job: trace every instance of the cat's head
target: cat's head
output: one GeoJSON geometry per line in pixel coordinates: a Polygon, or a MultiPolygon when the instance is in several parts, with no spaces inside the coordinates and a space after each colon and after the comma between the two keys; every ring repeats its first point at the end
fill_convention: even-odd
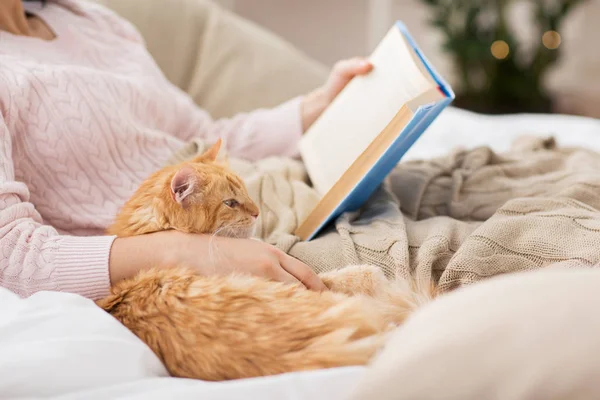
{"type": "Polygon", "coordinates": [[[220,140],[203,154],[190,162],[181,164],[171,171],[162,195],[164,216],[171,228],[190,233],[209,233],[224,236],[245,238],[251,236],[260,210],[250,197],[243,181],[222,162],[217,162],[217,157],[221,144],[220,140]]]}

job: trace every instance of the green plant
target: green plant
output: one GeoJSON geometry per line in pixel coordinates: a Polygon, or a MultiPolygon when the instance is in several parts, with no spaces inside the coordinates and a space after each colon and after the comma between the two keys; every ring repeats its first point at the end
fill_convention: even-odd
{"type": "Polygon", "coordinates": [[[543,83],[546,73],[560,57],[560,36],[557,32],[565,18],[574,7],[587,0],[519,0],[529,2],[534,11],[533,19],[538,37],[537,46],[525,54],[524,47],[517,39],[507,19],[507,13],[511,0],[420,0],[429,7],[432,13],[431,23],[444,34],[443,48],[451,55],[459,77],[459,83],[456,104],[477,111],[497,113],[529,111],[546,112],[551,111],[551,101],[543,83]],[[546,41],[541,40],[545,34],[546,41]],[[494,47],[495,52],[490,51],[494,47]]]}

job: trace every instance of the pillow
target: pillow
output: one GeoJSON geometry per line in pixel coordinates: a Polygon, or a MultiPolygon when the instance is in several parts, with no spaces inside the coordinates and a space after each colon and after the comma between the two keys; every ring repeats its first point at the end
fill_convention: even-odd
{"type": "Polygon", "coordinates": [[[600,314],[597,309],[600,299],[600,270],[547,270],[501,277],[460,290],[439,299],[417,313],[395,332],[389,343],[367,371],[353,396],[352,400],[425,399],[463,400],[472,399],[532,400],[594,399],[598,397],[598,382],[600,378],[600,314]]]}
{"type": "Polygon", "coordinates": [[[24,300],[6,289],[0,288],[0,393],[2,398],[38,398],[44,396],[55,396],[80,390],[104,387],[151,377],[166,377],[168,373],[160,361],[151,350],[132,333],[88,299],[72,294],[53,292],[39,292],[24,300]]]}
{"type": "Polygon", "coordinates": [[[223,117],[258,108],[275,106],[291,98],[308,92],[324,83],[328,72],[324,66],[313,60],[276,35],[222,8],[213,2],[206,0],[94,0],[111,8],[134,24],[145,39],[148,49],[169,80],[189,94],[196,102],[214,117],[223,117]]]}

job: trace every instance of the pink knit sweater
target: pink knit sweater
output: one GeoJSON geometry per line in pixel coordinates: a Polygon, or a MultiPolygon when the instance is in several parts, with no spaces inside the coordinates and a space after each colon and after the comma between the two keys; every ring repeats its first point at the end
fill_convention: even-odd
{"type": "Polygon", "coordinates": [[[73,0],[53,0],[43,8],[27,6],[51,27],[58,37],[51,42],[0,32],[0,253],[0,285],[24,296],[43,290],[72,292],[95,299],[107,294],[109,287],[108,258],[114,237],[101,236],[120,207],[147,176],[161,167],[171,154],[196,135],[211,141],[222,136],[231,155],[254,159],[274,154],[295,155],[301,131],[299,98],[270,110],[260,110],[226,120],[213,121],[207,113],[195,106],[189,97],[168,82],[145,49],[140,36],[131,25],[102,7],[73,0]]]}

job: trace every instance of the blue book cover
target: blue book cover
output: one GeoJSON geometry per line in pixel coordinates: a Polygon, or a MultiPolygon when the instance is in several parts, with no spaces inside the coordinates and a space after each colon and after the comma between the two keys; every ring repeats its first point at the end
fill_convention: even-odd
{"type": "Polygon", "coordinates": [[[344,212],[357,210],[365,203],[398,163],[403,156],[444,109],[454,100],[455,96],[449,84],[437,72],[418,46],[404,24],[398,21],[395,26],[401,33],[406,41],[412,48],[438,86],[439,91],[444,95],[439,100],[418,107],[413,113],[409,121],[396,136],[391,144],[347,194],[343,200],[323,219],[315,226],[314,224],[307,232],[306,227],[300,227],[296,234],[306,240],[311,240],[331,222],[344,212]],[[301,229],[305,230],[300,234],[301,229]]]}

